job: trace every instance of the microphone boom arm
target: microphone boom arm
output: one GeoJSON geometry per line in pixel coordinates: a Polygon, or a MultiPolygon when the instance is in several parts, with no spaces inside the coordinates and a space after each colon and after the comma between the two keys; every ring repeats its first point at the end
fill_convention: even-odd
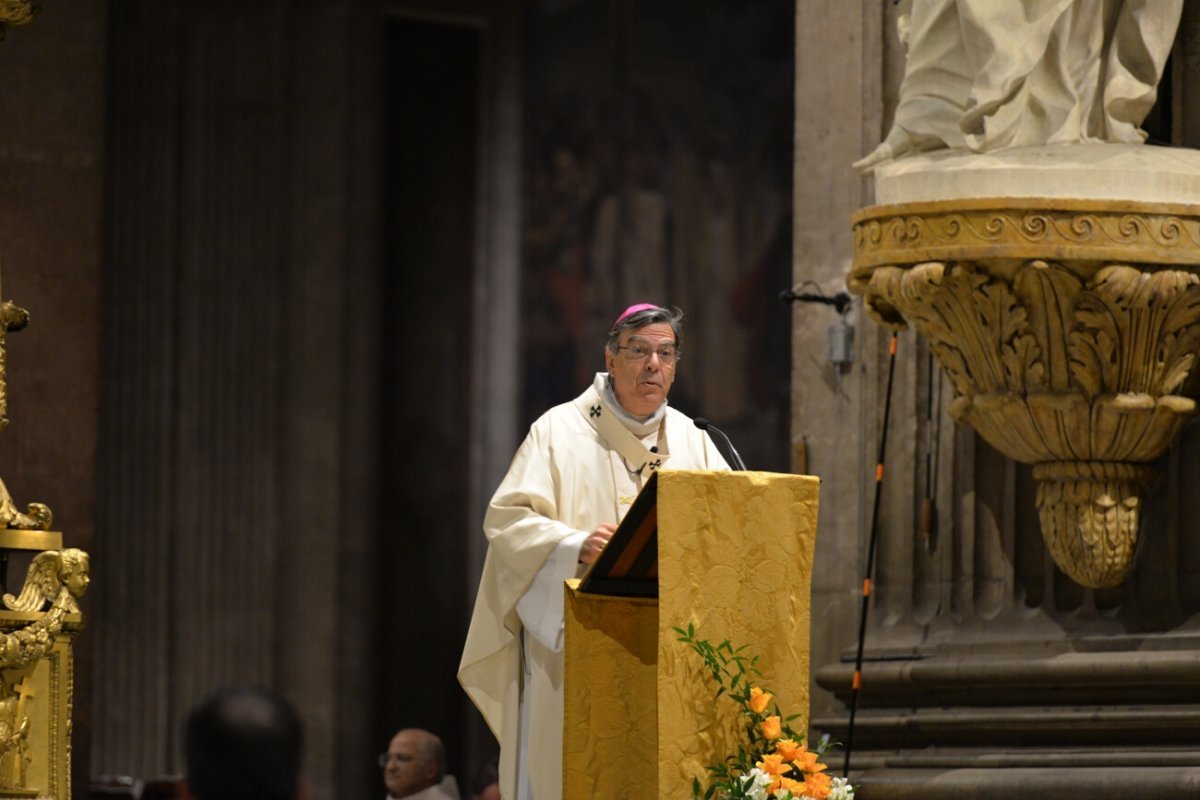
{"type": "Polygon", "coordinates": [[[724,442],[730,456],[730,461],[734,470],[743,471],[747,471],[746,465],[729,437],[722,431],[704,418],[697,418],[693,420],[695,425],[702,430],[717,434],[724,442]]]}

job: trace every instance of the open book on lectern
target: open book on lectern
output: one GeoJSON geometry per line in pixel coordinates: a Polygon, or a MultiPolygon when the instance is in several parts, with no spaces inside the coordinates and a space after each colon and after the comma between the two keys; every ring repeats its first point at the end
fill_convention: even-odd
{"type": "Polygon", "coordinates": [[[580,592],[630,597],[658,597],[658,575],[657,470],[651,475],[604,549],[582,579],[579,588],[580,592]]]}

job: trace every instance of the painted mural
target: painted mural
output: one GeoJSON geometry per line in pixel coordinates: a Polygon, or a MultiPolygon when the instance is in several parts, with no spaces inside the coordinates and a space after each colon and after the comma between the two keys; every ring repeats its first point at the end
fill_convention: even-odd
{"type": "Polygon", "coordinates": [[[692,416],[705,416],[732,436],[751,469],[788,470],[789,310],[777,297],[790,283],[793,5],[789,2],[581,0],[545,0],[530,7],[525,22],[525,149],[523,227],[523,409],[527,423],[551,405],[573,398],[602,366],[602,346],[614,316],[628,304],[644,301],[677,305],[686,311],[683,357],[670,402],[692,416]]]}

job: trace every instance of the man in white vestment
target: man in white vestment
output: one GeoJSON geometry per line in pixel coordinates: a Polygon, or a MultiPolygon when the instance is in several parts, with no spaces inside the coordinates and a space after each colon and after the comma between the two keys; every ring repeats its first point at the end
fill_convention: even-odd
{"type": "Polygon", "coordinates": [[[398,731],[389,742],[388,750],[379,756],[379,763],[384,772],[384,780],[387,790],[387,800],[460,800],[457,784],[452,776],[446,775],[445,771],[447,759],[444,745],[439,737],[428,731],[413,728],[398,731]]]}
{"type": "Polygon", "coordinates": [[[657,469],[729,469],[709,437],[682,413],[666,405],[680,357],[682,311],[641,303],[622,312],[611,329],[604,353],[606,368],[577,399],[550,409],[533,424],[489,506],[483,523],[489,546],[458,677],[501,743],[499,785],[504,800],[559,800],[562,795],[563,660],[563,581],[579,576],[597,558],[649,476],[657,469]]]}

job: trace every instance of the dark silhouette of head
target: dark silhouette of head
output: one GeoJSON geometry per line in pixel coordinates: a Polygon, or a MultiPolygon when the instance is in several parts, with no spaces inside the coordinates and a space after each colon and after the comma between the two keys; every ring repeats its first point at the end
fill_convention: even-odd
{"type": "Polygon", "coordinates": [[[299,790],[299,775],[303,743],[302,728],[296,711],[284,698],[268,690],[246,687],[225,687],[211,694],[192,710],[186,723],[184,743],[187,792],[197,800],[296,800],[299,790]]]}
{"type": "Polygon", "coordinates": [[[478,768],[472,778],[470,785],[471,800],[500,800],[498,781],[498,757],[493,757],[478,768]]]}

